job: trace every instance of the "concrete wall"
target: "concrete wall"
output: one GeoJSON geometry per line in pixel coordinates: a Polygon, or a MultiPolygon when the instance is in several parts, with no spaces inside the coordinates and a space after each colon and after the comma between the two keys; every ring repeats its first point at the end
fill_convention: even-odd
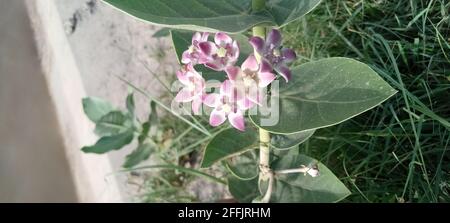
{"type": "Polygon", "coordinates": [[[65,154],[63,139],[60,133],[55,112],[50,95],[41,67],[33,37],[31,27],[23,0],[0,0],[0,148],[0,202],[76,202],[77,198],[71,172],[65,154]]]}
{"type": "MultiPolygon", "coordinates": [[[[151,75],[146,69],[149,69],[161,76],[172,74],[176,60],[169,39],[156,39],[150,38],[158,29],[134,19],[108,6],[100,1],[92,0],[26,0],[34,31],[43,68],[44,74],[55,110],[65,149],[66,155],[77,193],[78,199],[82,202],[117,202],[130,201],[133,191],[129,191],[126,175],[117,173],[126,155],[134,148],[131,146],[123,150],[103,155],[84,154],[79,150],[83,146],[92,144],[98,139],[92,132],[93,126],[83,113],[81,99],[86,96],[95,96],[105,98],[120,107],[124,107],[124,101],[129,89],[117,76],[127,79],[155,96],[159,96],[162,86],[151,75]]],[[[136,99],[138,115],[142,117],[149,109],[147,100],[138,95],[136,99]]]]}
{"type": "MultiPolygon", "coordinates": [[[[79,150],[83,146],[92,144],[98,139],[92,132],[94,126],[84,115],[81,104],[81,98],[88,96],[95,96],[105,98],[120,107],[124,107],[124,101],[129,89],[117,76],[127,79],[156,97],[162,92],[163,87],[146,69],[150,70],[164,79],[175,72],[177,62],[169,39],[155,39],[151,37],[158,29],[128,16],[97,0],[0,0],[0,202],[75,202],[116,202],[131,201],[132,192],[129,188],[127,175],[117,173],[126,155],[131,151],[132,147],[105,155],[84,154],[79,150]]],[[[148,110],[148,101],[138,94],[136,100],[138,116],[144,117],[148,110]]]]}

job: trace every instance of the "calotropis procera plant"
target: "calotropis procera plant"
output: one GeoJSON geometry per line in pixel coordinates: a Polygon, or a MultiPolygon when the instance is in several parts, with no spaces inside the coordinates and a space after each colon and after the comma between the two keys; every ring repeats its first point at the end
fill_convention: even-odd
{"type": "MultiPolygon", "coordinates": [[[[393,89],[368,66],[355,60],[344,58],[329,58],[306,63],[294,67],[290,66],[296,59],[295,49],[284,48],[280,28],[310,12],[319,4],[320,0],[169,0],[103,0],[108,4],[142,20],[168,28],[180,63],[177,79],[181,87],[174,98],[174,103],[190,103],[191,113],[201,115],[209,111],[209,125],[221,129],[215,133],[205,148],[201,168],[207,168],[218,163],[224,164],[230,172],[227,182],[231,194],[240,202],[337,202],[349,195],[349,191],[330,170],[319,161],[299,153],[298,146],[314,134],[315,130],[340,123],[379,105],[397,92],[393,89]],[[215,81],[211,89],[211,80],[219,80],[220,84],[215,81]]],[[[131,94],[127,99],[127,112],[119,111],[100,99],[88,98],[83,101],[85,111],[89,118],[97,124],[96,132],[101,138],[95,145],[82,148],[85,153],[102,153],[119,149],[133,141],[134,137],[138,135],[138,148],[128,156],[124,167],[129,168],[148,158],[156,145],[157,137],[150,129],[156,126],[156,113],[155,106],[159,105],[200,132],[210,136],[207,128],[191,121],[159,101],[152,101],[152,112],[148,121],[141,125],[134,115],[134,102],[131,94]]]]}

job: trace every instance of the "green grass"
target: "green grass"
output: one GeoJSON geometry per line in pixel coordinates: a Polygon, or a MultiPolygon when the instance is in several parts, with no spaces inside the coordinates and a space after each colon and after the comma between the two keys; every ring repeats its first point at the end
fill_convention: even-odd
{"type": "Polygon", "coordinates": [[[377,0],[324,0],[320,6],[305,18],[283,28],[287,44],[299,52],[300,63],[332,56],[342,56],[354,58],[369,65],[400,92],[396,96],[376,108],[340,125],[320,130],[305,144],[301,146],[301,150],[327,164],[347,185],[353,193],[346,201],[351,202],[450,202],[450,155],[448,151],[450,144],[450,2],[446,0],[399,0],[395,1],[377,0]]]}

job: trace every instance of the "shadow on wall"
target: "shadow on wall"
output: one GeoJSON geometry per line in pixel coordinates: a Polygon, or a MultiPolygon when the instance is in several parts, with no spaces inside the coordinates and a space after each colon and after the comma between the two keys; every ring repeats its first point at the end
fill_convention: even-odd
{"type": "Polygon", "coordinates": [[[33,35],[23,0],[0,0],[0,133],[0,202],[76,202],[75,189],[66,159],[63,146],[63,141],[59,132],[56,118],[44,77],[41,70],[36,48],[34,44],[33,35]]]}

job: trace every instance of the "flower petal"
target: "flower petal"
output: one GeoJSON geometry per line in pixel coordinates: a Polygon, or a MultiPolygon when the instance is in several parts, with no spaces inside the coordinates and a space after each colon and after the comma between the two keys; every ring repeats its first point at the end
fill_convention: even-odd
{"type": "Polygon", "coordinates": [[[203,42],[201,41],[202,37],[202,34],[198,32],[194,33],[194,34],[192,38],[192,42],[191,42],[194,46],[200,42],[203,42]]]}
{"type": "Polygon", "coordinates": [[[294,50],[287,48],[283,48],[282,51],[282,55],[284,59],[284,62],[288,63],[294,61],[296,58],[296,52],[295,54],[294,50]]]}
{"type": "Polygon", "coordinates": [[[270,44],[274,46],[272,47],[279,47],[281,44],[282,37],[280,32],[278,30],[274,29],[272,29],[269,33],[267,37],[267,44],[270,44]]]}
{"type": "Polygon", "coordinates": [[[183,88],[183,89],[179,91],[175,98],[176,101],[179,102],[189,102],[193,100],[193,97],[192,92],[185,88],[183,88]]]}
{"type": "Polygon", "coordinates": [[[259,68],[258,62],[253,54],[251,54],[243,63],[241,67],[242,67],[242,70],[246,70],[257,71],[259,68]]]}
{"type": "Polygon", "coordinates": [[[185,66],[185,70],[188,72],[190,72],[194,74],[195,73],[197,73],[195,69],[193,64],[188,64],[185,66]]]}
{"type": "Polygon", "coordinates": [[[264,47],[265,42],[262,38],[258,37],[251,37],[249,40],[249,42],[258,53],[262,52],[264,47]]]}
{"type": "Polygon", "coordinates": [[[260,66],[260,72],[272,72],[273,68],[272,67],[266,60],[262,60],[260,66]]]}
{"type": "Polygon", "coordinates": [[[286,66],[282,65],[282,66],[275,67],[275,69],[288,83],[292,76],[290,69],[286,66]]]}
{"type": "Polygon", "coordinates": [[[253,90],[247,95],[247,99],[254,103],[260,105],[260,107],[263,100],[264,95],[264,91],[262,91],[266,89],[259,88],[254,90],[253,90]]]}
{"type": "Polygon", "coordinates": [[[203,98],[203,103],[209,107],[216,107],[216,106],[218,103],[220,99],[220,95],[216,93],[212,93],[207,95],[203,98]]]}
{"type": "Polygon", "coordinates": [[[219,111],[217,108],[211,112],[209,121],[210,125],[215,127],[220,125],[225,122],[226,118],[225,112],[222,110],[219,111]]]}
{"type": "Polygon", "coordinates": [[[230,60],[234,62],[233,63],[237,61],[239,57],[240,53],[240,47],[238,42],[237,41],[233,41],[231,48],[232,52],[230,59],[230,60]]]}
{"type": "Polygon", "coordinates": [[[199,41],[204,42],[208,41],[209,33],[207,32],[203,32],[201,38],[202,39],[199,41]]]}
{"type": "Polygon", "coordinates": [[[217,51],[217,47],[214,43],[210,42],[202,42],[198,44],[201,52],[205,55],[210,56],[216,53],[217,51]]]}
{"type": "Polygon", "coordinates": [[[231,125],[235,128],[241,131],[245,131],[245,122],[244,117],[241,111],[239,110],[237,110],[236,113],[232,112],[228,115],[228,119],[231,125]]]}
{"type": "Polygon", "coordinates": [[[197,63],[200,64],[204,64],[208,62],[209,61],[208,57],[200,52],[195,53],[198,55],[196,55],[197,63]]]}
{"type": "Polygon", "coordinates": [[[222,71],[224,69],[224,65],[220,63],[218,62],[220,61],[210,61],[212,62],[208,62],[204,64],[207,67],[213,70],[218,71],[222,71]]]}
{"type": "Polygon", "coordinates": [[[190,84],[190,80],[189,80],[188,76],[185,71],[180,70],[176,72],[176,75],[178,79],[182,84],[186,85],[190,84]]]}
{"type": "Polygon", "coordinates": [[[241,71],[242,70],[238,67],[230,66],[232,67],[227,67],[226,70],[225,70],[229,79],[229,80],[234,81],[236,80],[241,71]]]}
{"type": "Polygon", "coordinates": [[[191,63],[192,59],[191,61],[191,53],[190,55],[189,50],[187,50],[183,52],[182,57],[181,63],[182,62],[184,64],[186,64],[191,63]]]}
{"type": "Polygon", "coordinates": [[[276,75],[270,72],[261,72],[263,73],[258,73],[259,81],[259,87],[263,88],[266,87],[275,80],[276,76],[276,75]]]}
{"type": "Polygon", "coordinates": [[[193,64],[189,63],[191,64],[187,64],[186,67],[187,72],[186,73],[187,77],[192,77],[196,78],[196,79],[204,82],[202,75],[197,72],[194,67],[193,64]]]}
{"type": "Polygon", "coordinates": [[[197,114],[195,115],[199,114],[200,109],[202,104],[202,101],[200,97],[195,98],[192,102],[191,107],[192,105],[192,109],[194,113],[195,114],[197,114]]]}
{"type": "Polygon", "coordinates": [[[225,80],[221,85],[220,90],[220,94],[223,95],[230,97],[234,94],[234,90],[235,88],[231,81],[229,80],[225,80]]]}
{"type": "Polygon", "coordinates": [[[237,104],[240,110],[247,110],[253,107],[256,104],[251,100],[248,98],[250,97],[243,97],[242,99],[237,102],[237,104]]]}
{"type": "Polygon", "coordinates": [[[227,44],[231,44],[233,41],[231,37],[224,33],[220,32],[216,33],[216,34],[214,38],[215,43],[220,46],[224,46],[223,47],[227,45],[227,44]]]}

